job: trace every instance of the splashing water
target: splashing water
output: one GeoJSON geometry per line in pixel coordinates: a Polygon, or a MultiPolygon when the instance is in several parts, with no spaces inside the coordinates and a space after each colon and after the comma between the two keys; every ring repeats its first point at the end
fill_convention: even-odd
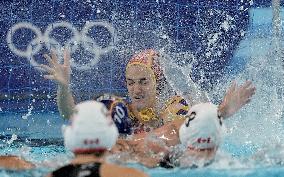
{"type": "MultiPolygon", "coordinates": [[[[223,167],[225,162],[228,168],[235,167],[244,167],[242,164],[253,167],[257,163],[273,165],[278,164],[282,164],[284,157],[282,152],[283,146],[284,131],[283,122],[283,109],[284,73],[283,66],[281,59],[277,58],[279,51],[275,51],[275,45],[272,37],[268,37],[261,32],[261,34],[250,30],[248,35],[242,42],[235,56],[237,58],[241,56],[247,58],[247,63],[243,71],[236,76],[232,75],[228,76],[223,82],[213,88],[208,94],[211,100],[216,97],[221,100],[226,90],[234,79],[240,84],[244,83],[247,80],[252,80],[257,89],[256,93],[253,97],[251,102],[235,115],[226,121],[229,135],[226,139],[226,143],[232,144],[238,147],[242,146],[252,150],[252,153],[257,152],[251,158],[250,156],[243,159],[233,160],[229,156],[224,160],[222,155],[217,155],[214,167],[223,167]]],[[[197,95],[197,100],[200,101],[200,90],[198,83],[194,83],[190,77],[193,66],[191,62],[180,65],[174,61],[183,60],[188,60],[197,61],[190,51],[186,54],[178,53],[174,53],[168,54],[167,49],[172,43],[168,40],[168,46],[161,49],[162,57],[162,66],[164,67],[166,77],[172,87],[181,95],[185,95],[190,91],[197,95]]],[[[221,32],[218,32],[211,35],[206,51],[211,52],[216,48],[215,44],[221,32]]],[[[230,28],[234,28],[234,26],[230,26],[230,20],[233,19],[229,16],[220,26],[225,32],[230,28]]],[[[252,10],[251,15],[256,18],[257,10],[252,10]]],[[[240,31],[240,35],[243,36],[244,31],[240,31]]],[[[267,9],[259,9],[262,10],[267,11],[267,9]]]]}
{"type": "MultiPolygon", "coordinates": [[[[246,38],[241,43],[234,60],[238,60],[240,56],[247,58],[247,63],[243,71],[236,76],[231,76],[229,80],[236,79],[238,83],[242,83],[246,80],[252,80],[257,89],[256,93],[249,104],[247,105],[235,115],[226,122],[229,130],[229,136],[227,140],[229,143],[234,144],[239,147],[244,146],[254,149],[253,154],[256,150],[256,154],[249,160],[256,164],[264,164],[275,165],[283,163],[283,155],[282,151],[283,147],[284,130],[283,123],[283,94],[284,88],[283,81],[284,77],[283,65],[278,57],[275,44],[273,41],[273,37],[269,36],[272,33],[266,34],[252,29],[246,38]]],[[[271,9],[256,9],[251,11],[251,15],[255,18],[260,18],[261,12],[265,12],[272,17],[272,13],[271,9]]],[[[224,94],[224,84],[216,87],[214,91],[219,93],[220,98],[222,91],[224,94]]],[[[225,84],[225,88],[229,87],[230,81],[225,84]]],[[[257,28],[257,24],[251,24],[256,28],[257,28]]]]}
{"type": "MultiPolygon", "coordinates": [[[[282,113],[283,107],[283,69],[278,61],[274,59],[274,52],[266,53],[263,44],[266,43],[270,51],[273,51],[273,45],[266,41],[271,41],[270,38],[258,36],[254,33],[242,42],[250,45],[245,46],[244,53],[249,53],[249,61],[244,71],[235,78],[240,84],[247,79],[253,80],[254,85],[257,87],[257,92],[251,103],[244,108],[237,114],[226,122],[230,131],[229,143],[239,146],[243,145],[254,146],[266,146],[254,156],[254,160],[266,162],[268,164],[282,164],[284,155],[281,150],[283,137],[282,113]],[[277,149],[279,153],[271,152],[277,149]],[[266,144],[274,144],[274,146],[269,146],[266,144]]],[[[203,58],[188,50],[184,52],[178,50],[173,52],[172,49],[179,47],[171,39],[162,23],[161,16],[158,12],[154,12],[156,25],[143,23],[150,26],[149,31],[142,23],[142,29],[146,31],[141,34],[139,30],[141,21],[134,24],[138,26],[131,26],[132,23],[131,18],[135,15],[134,11],[130,11],[124,14],[130,15],[128,19],[124,17],[116,12],[112,12],[112,19],[124,19],[114,21],[117,31],[117,41],[115,49],[121,61],[116,62],[121,65],[132,55],[139,50],[147,48],[154,48],[160,51],[163,57],[162,62],[165,69],[165,75],[171,86],[180,94],[184,96],[189,92],[196,96],[194,101],[198,102],[203,99],[202,95],[200,91],[199,83],[203,81],[205,73],[201,73],[201,78],[194,83],[191,78],[193,67],[195,62],[199,62],[203,58]],[[128,29],[137,29],[132,31],[128,29]],[[136,35],[136,39],[132,37],[136,35]]],[[[204,31],[202,35],[207,43],[206,49],[204,51],[204,61],[210,61],[211,57],[215,55],[219,57],[223,51],[228,49],[226,45],[217,45],[221,35],[230,32],[230,29],[235,28],[232,16],[225,15],[225,19],[221,22],[216,31],[204,31]]],[[[209,167],[216,168],[239,168],[248,167],[248,163],[245,163],[241,160],[233,160],[230,155],[223,152],[217,154],[216,161],[209,167]]],[[[233,77],[226,78],[227,84],[217,85],[208,94],[210,99],[216,95],[220,100],[233,77]]],[[[81,73],[75,73],[78,83],[82,83],[82,78],[81,73]]],[[[24,120],[31,116],[32,106],[26,115],[22,116],[24,120]]],[[[99,14],[104,14],[103,8],[99,8],[95,10],[99,14]]],[[[18,138],[14,133],[9,142],[12,142],[18,138]]],[[[245,31],[240,31],[240,35],[244,36],[245,31]]],[[[219,16],[225,13],[218,11],[219,16]]],[[[87,3],[92,2],[88,0],[87,3]]],[[[243,10],[247,9],[242,7],[243,10]]]]}
{"type": "Polygon", "coordinates": [[[28,117],[32,115],[33,106],[32,105],[29,109],[28,107],[28,113],[27,114],[22,116],[22,119],[28,119],[28,117]]]}
{"type": "Polygon", "coordinates": [[[17,135],[16,134],[12,134],[12,135],[11,139],[7,141],[7,144],[11,145],[9,144],[12,144],[16,139],[17,141],[17,135]]]}

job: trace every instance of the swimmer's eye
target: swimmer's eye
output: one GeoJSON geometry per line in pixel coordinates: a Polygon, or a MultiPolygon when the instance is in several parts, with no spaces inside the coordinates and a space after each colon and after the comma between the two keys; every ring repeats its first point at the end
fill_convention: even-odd
{"type": "Polygon", "coordinates": [[[144,80],[140,81],[140,84],[143,85],[147,85],[148,83],[148,81],[147,80],[144,80]]]}
{"type": "Polygon", "coordinates": [[[134,82],[133,81],[129,81],[128,80],[127,85],[130,86],[134,85],[134,82]]]}
{"type": "Polygon", "coordinates": [[[196,112],[190,112],[192,113],[188,116],[187,117],[188,119],[185,125],[187,126],[185,127],[188,127],[190,122],[191,121],[195,118],[196,114],[196,112]]]}

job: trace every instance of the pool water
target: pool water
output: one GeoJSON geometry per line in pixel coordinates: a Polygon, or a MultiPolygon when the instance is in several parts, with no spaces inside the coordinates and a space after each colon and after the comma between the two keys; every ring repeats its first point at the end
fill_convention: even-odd
{"type": "MultiPolygon", "coordinates": [[[[0,71],[1,75],[0,90],[0,98],[4,98],[0,108],[0,155],[18,155],[35,164],[36,168],[32,170],[22,171],[0,170],[0,177],[13,176],[43,176],[58,167],[68,163],[73,154],[65,150],[61,133],[61,125],[69,123],[60,118],[57,112],[47,112],[51,107],[55,106],[52,94],[56,89],[53,83],[42,81],[42,75],[21,55],[15,54],[15,50],[9,49],[6,39],[9,29],[29,19],[36,28],[44,31],[55,22],[62,21],[67,22],[71,21],[75,28],[81,29],[87,20],[108,19],[117,29],[118,36],[116,50],[120,52],[105,55],[93,69],[79,69],[77,63],[93,67],[86,56],[75,57],[77,67],[73,66],[74,87],[83,93],[89,99],[93,98],[92,93],[116,90],[126,92],[123,86],[125,58],[129,58],[133,53],[145,47],[163,49],[171,51],[177,48],[181,49],[181,53],[176,53],[177,62],[196,56],[196,60],[212,55],[217,62],[214,66],[218,65],[216,73],[216,67],[208,67],[210,73],[202,76],[202,68],[191,68],[191,61],[180,67],[184,67],[186,71],[195,73],[196,80],[202,81],[200,85],[206,83],[206,75],[213,74],[211,80],[218,82],[213,76],[220,73],[225,81],[216,84],[210,95],[213,100],[221,100],[230,83],[234,79],[241,83],[249,79],[256,85],[257,92],[251,103],[240,112],[225,122],[228,128],[228,134],[221,146],[214,162],[205,168],[189,169],[169,169],[159,168],[149,169],[138,164],[127,164],[130,166],[141,169],[151,176],[156,177],[183,177],[192,176],[197,177],[254,176],[284,176],[283,112],[284,108],[284,83],[282,63],[277,63],[273,53],[274,49],[271,44],[272,32],[272,8],[252,8],[249,12],[250,19],[246,21],[236,14],[247,16],[248,10],[245,6],[235,7],[226,11],[215,9],[214,0],[212,9],[203,8],[205,1],[192,1],[189,6],[180,1],[173,3],[167,3],[158,0],[152,3],[146,3],[134,0],[123,3],[119,1],[107,1],[96,6],[90,1],[76,1],[68,5],[72,1],[61,1],[53,0],[39,1],[31,0],[32,4],[24,1],[1,1],[0,7],[3,11],[1,15],[1,47],[2,57],[0,71]],[[228,44],[236,44],[241,40],[231,59],[226,63],[226,57],[218,54],[226,53],[230,58],[232,54],[225,51],[236,49],[228,44]],[[32,101],[36,95],[42,101],[41,105],[32,101]],[[65,6],[75,7],[70,13],[64,11],[65,6]],[[227,71],[218,73],[218,68],[222,68],[227,63],[227,71]],[[226,41],[221,37],[223,32],[230,40],[224,43],[219,41],[226,41]],[[29,93],[25,102],[17,97],[29,93]],[[38,112],[41,108],[46,111],[39,113],[30,109],[32,104],[38,112]],[[27,113],[6,113],[14,110],[27,113]],[[203,19],[202,14],[211,21],[203,19]],[[175,19],[171,14],[178,14],[175,19]],[[190,55],[186,55],[183,51],[187,51],[190,55]],[[224,49],[225,44],[230,47],[224,49]],[[192,31],[202,32],[196,34],[192,31]],[[77,58],[84,60],[78,62],[77,58]],[[141,27],[143,32],[138,32],[141,27]],[[82,80],[88,81],[83,84],[82,80]],[[241,25],[240,29],[235,27],[241,25]],[[220,19],[216,18],[219,14],[220,19]]],[[[31,34],[22,29],[15,34],[15,44],[25,49],[32,45],[25,42],[30,40],[31,34]]],[[[53,37],[57,39],[68,38],[64,30],[57,30],[53,37]]],[[[43,63],[41,55],[49,51],[48,45],[36,54],[37,61],[43,63]]],[[[228,3],[238,1],[217,1],[221,10],[232,6],[228,3]],[[221,7],[223,3],[227,6],[221,7]]],[[[105,47],[112,38],[107,35],[106,41],[102,40],[101,45],[105,47]]],[[[99,28],[98,38],[109,32],[99,28]]],[[[51,45],[52,39],[45,43],[51,45]]],[[[89,35],[96,38],[94,34],[89,35]]]]}
{"type": "MultiPolygon", "coordinates": [[[[57,113],[35,113],[23,119],[21,114],[11,114],[1,115],[1,119],[7,123],[1,123],[1,130],[5,130],[1,134],[1,147],[0,154],[3,155],[7,154],[18,155],[33,163],[37,166],[34,170],[16,171],[1,169],[0,176],[44,176],[51,171],[65,164],[67,164],[72,157],[72,152],[66,151],[63,145],[63,139],[61,135],[61,125],[67,123],[67,121],[62,120],[57,113]]],[[[144,171],[151,176],[156,177],[170,177],[174,176],[181,177],[193,176],[197,177],[236,176],[244,176],[248,177],[253,176],[259,176],[263,177],[270,176],[281,176],[284,171],[284,155],[283,146],[280,144],[271,146],[265,149],[254,145],[245,145],[235,144],[230,137],[226,137],[217,154],[216,159],[212,164],[204,168],[188,169],[179,169],[181,168],[170,169],[158,168],[150,169],[138,164],[126,164],[129,166],[140,169],[144,171]]]]}

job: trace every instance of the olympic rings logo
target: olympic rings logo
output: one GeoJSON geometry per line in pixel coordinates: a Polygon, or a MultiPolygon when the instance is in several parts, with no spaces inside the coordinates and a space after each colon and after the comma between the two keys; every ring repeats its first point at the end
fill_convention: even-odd
{"type": "Polygon", "coordinates": [[[40,29],[32,24],[28,22],[21,22],[16,24],[9,29],[7,36],[7,42],[9,47],[12,52],[21,57],[24,57],[28,59],[32,66],[37,67],[40,64],[35,61],[34,55],[38,53],[42,48],[45,45],[48,50],[54,49],[57,53],[61,61],[63,57],[63,49],[65,48],[69,49],[71,55],[77,50],[80,44],[87,51],[91,53],[94,57],[88,63],[83,65],[75,62],[71,58],[71,66],[79,70],[86,70],[91,68],[96,65],[101,55],[107,53],[113,49],[114,44],[116,40],[115,30],[113,26],[107,22],[101,21],[87,21],[81,31],[79,31],[71,24],[63,21],[50,24],[43,34],[40,29]],[[16,47],[13,42],[13,36],[16,31],[23,28],[30,30],[35,33],[36,37],[28,44],[26,50],[21,50],[16,47]],[[93,38],[89,37],[88,34],[89,30],[94,27],[102,27],[106,29],[110,33],[111,37],[111,41],[108,46],[103,48],[98,45],[93,38]],[[72,32],[73,36],[62,46],[57,40],[50,36],[50,35],[54,29],[63,27],[68,29],[72,32]]]}

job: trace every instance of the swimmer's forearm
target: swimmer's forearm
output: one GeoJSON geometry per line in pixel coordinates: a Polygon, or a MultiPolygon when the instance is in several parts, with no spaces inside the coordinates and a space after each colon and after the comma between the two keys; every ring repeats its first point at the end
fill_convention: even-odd
{"type": "Polygon", "coordinates": [[[61,116],[66,119],[69,119],[73,113],[73,112],[75,105],[73,97],[69,88],[66,86],[59,85],[58,87],[57,94],[57,102],[59,111],[61,116]]]}
{"type": "Polygon", "coordinates": [[[144,142],[144,139],[148,136],[155,136],[164,142],[169,146],[173,146],[179,143],[179,138],[178,131],[181,125],[183,124],[184,120],[180,119],[178,119],[168,123],[161,127],[156,129],[153,131],[149,133],[141,133],[133,135],[132,140],[132,141],[139,142],[144,142]]]}

